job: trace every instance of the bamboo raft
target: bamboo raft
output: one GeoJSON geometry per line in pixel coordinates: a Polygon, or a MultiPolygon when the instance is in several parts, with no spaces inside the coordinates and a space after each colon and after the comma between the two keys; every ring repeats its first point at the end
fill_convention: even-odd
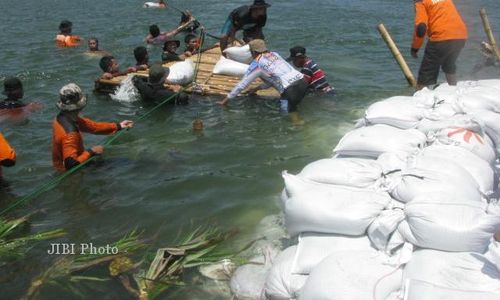
{"type": "MultiPolygon", "coordinates": [[[[213,74],[213,70],[215,65],[219,60],[221,56],[220,46],[216,45],[203,51],[199,60],[199,64],[195,83],[188,86],[185,91],[189,93],[193,93],[201,95],[212,96],[226,96],[240,80],[240,78],[235,76],[222,75],[218,74],[213,74]]],[[[102,93],[112,93],[119,87],[121,83],[127,76],[118,76],[110,80],[100,79],[96,80],[95,91],[102,93]]],[[[268,98],[279,98],[279,94],[274,88],[269,88],[269,89],[257,91],[257,95],[268,98]]],[[[148,77],[148,71],[137,71],[139,72],[129,74],[148,77]]],[[[250,85],[249,89],[259,85],[263,82],[259,79],[250,85]]],[[[194,62],[195,66],[198,64],[198,55],[195,55],[190,58],[194,62]]],[[[175,62],[170,62],[162,65],[165,67],[171,67],[175,62]]]]}

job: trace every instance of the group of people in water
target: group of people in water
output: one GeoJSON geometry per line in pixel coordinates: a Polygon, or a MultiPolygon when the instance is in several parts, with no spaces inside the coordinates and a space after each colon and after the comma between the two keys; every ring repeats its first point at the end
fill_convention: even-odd
{"type": "MultiPolygon", "coordinates": [[[[253,60],[243,78],[223,100],[217,102],[221,105],[226,105],[259,77],[264,83],[249,90],[246,94],[253,94],[260,89],[272,87],[279,92],[292,121],[300,121],[297,112],[298,105],[309,91],[333,94],[335,89],[326,82],[325,72],[310,58],[306,54],[306,48],[302,46],[291,47],[288,59],[282,58],[279,54],[268,49],[263,32],[267,18],[267,10],[271,5],[264,0],[254,0],[252,4],[239,7],[231,12],[223,26],[220,37],[220,50],[225,50],[236,38],[237,31],[243,31],[243,41],[249,45],[253,60]]],[[[467,30],[452,0],[415,0],[416,15],[414,35],[411,50],[411,55],[415,58],[427,34],[429,38],[418,77],[418,89],[435,84],[440,68],[445,72],[449,85],[456,85],[456,60],[467,39],[467,30]]],[[[52,158],[54,167],[59,170],[67,170],[104,151],[101,145],[84,149],[81,133],[110,134],[120,130],[133,127],[134,123],[128,119],[117,123],[96,122],[79,115],[87,102],[83,92],[76,84],[70,83],[60,88],[57,106],[61,110],[53,122],[52,158]]],[[[134,49],[135,65],[121,72],[118,62],[109,52],[99,49],[99,41],[95,38],[88,39],[89,53],[102,56],[98,64],[103,73],[99,79],[107,79],[143,70],[148,70],[149,78],[135,76],[133,81],[143,100],[149,102],[158,102],[175,96],[173,103],[183,105],[188,103],[188,96],[183,93],[178,93],[181,87],[168,85],[167,78],[169,70],[160,64],[150,64],[147,47],[141,46],[134,49]]],[[[146,44],[163,45],[162,62],[179,61],[200,53],[200,39],[195,32],[200,25],[189,12],[184,12],[177,28],[168,32],[161,32],[157,25],[151,25],[145,40],[146,44]],[[188,31],[185,38],[186,50],[181,54],[176,54],[181,42],[174,37],[184,30],[188,31]]],[[[8,97],[0,103],[0,109],[5,110],[14,109],[25,105],[20,101],[23,96],[22,82],[14,77],[4,80],[4,94],[8,97]]],[[[83,39],[72,34],[72,23],[66,20],[61,22],[55,41],[59,47],[72,47],[80,45],[83,39]]],[[[0,165],[8,167],[15,164],[15,151],[0,133],[0,165]]],[[[165,1],[160,1],[163,7],[168,7],[165,1]]]]}

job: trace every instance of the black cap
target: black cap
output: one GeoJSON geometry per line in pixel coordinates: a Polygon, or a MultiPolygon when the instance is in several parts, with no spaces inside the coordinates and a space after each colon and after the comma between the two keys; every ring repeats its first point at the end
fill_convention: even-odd
{"type": "Polygon", "coordinates": [[[23,88],[22,83],[18,78],[14,77],[8,77],[4,82],[4,94],[13,91],[23,88]]]}
{"type": "Polygon", "coordinates": [[[179,40],[169,39],[164,42],[163,50],[166,50],[167,49],[167,45],[171,43],[175,43],[178,49],[180,46],[180,42],[179,40]]]}
{"type": "Polygon", "coordinates": [[[264,1],[266,0],[254,0],[253,6],[252,4],[250,7],[250,8],[254,8],[267,7],[265,8],[272,6],[264,1]]]}
{"type": "Polygon", "coordinates": [[[167,77],[169,73],[169,68],[165,68],[160,64],[155,64],[150,67],[149,72],[149,82],[153,84],[158,84],[163,82],[167,77]]]}
{"type": "Polygon", "coordinates": [[[295,46],[297,47],[290,48],[290,55],[287,59],[287,61],[290,61],[297,57],[302,57],[306,55],[306,50],[304,47],[300,46],[295,46]]]}

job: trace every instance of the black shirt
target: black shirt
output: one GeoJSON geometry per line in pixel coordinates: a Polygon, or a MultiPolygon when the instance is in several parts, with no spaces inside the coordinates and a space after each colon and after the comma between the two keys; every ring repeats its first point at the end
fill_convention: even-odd
{"type": "Polygon", "coordinates": [[[18,108],[26,106],[26,104],[22,103],[23,102],[17,100],[13,100],[5,99],[5,100],[0,102],[0,109],[11,109],[18,108]]]}
{"type": "Polygon", "coordinates": [[[267,19],[267,15],[262,16],[256,19],[252,18],[250,10],[250,7],[245,5],[237,8],[231,12],[230,17],[232,21],[232,25],[238,30],[242,29],[247,30],[251,29],[255,27],[264,27],[267,19]]]}
{"type": "MultiPolygon", "coordinates": [[[[162,84],[152,84],[148,82],[146,78],[137,76],[135,76],[133,80],[134,84],[138,91],[144,101],[152,103],[159,103],[167,99],[176,93],[166,89],[162,84]]],[[[183,105],[188,104],[188,98],[185,93],[181,93],[168,102],[175,104],[179,104],[183,105]]]]}
{"type": "Polygon", "coordinates": [[[182,61],[178,54],[174,53],[167,52],[163,52],[162,55],[162,61],[165,62],[178,61],[182,61]]]}

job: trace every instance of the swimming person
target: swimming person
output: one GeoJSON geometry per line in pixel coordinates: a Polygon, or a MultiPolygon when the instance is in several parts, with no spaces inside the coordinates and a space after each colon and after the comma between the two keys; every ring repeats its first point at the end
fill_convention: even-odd
{"type": "Polygon", "coordinates": [[[84,53],[86,54],[96,56],[111,56],[111,53],[107,52],[108,51],[100,50],[99,47],[99,42],[97,38],[93,37],[92,37],[88,39],[88,50],[84,53]]]}
{"type": "Polygon", "coordinates": [[[64,20],[60,23],[59,28],[60,32],[56,35],[55,41],[57,46],[62,47],[74,47],[79,46],[82,39],[80,36],[76,35],[71,35],[72,31],[72,22],[71,22],[67,20],[64,20]]]}
{"type": "Polygon", "coordinates": [[[468,36],[467,28],[454,4],[452,0],[415,0],[415,26],[411,51],[412,57],[418,58],[417,54],[425,39],[425,34],[429,37],[419,71],[416,90],[422,89],[423,87],[436,84],[440,67],[445,74],[448,85],[457,85],[456,70],[456,61],[467,40],[468,36]]]}
{"type": "Polygon", "coordinates": [[[138,70],[134,67],[130,67],[125,71],[120,71],[119,69],[119,65],[116,59],[112,56],[105,56],[100,59],[99,65],[103,73],[100,78],[102,79],[106,79],[108,80],[118,76],[123,76],[128,74],[129,73],[135,72],[138,70]]]}
{"type": "Polygon", "coordinates": [[[139,46],[134,49],[134,56],[136,60],[136,62],[135,66],[132,66],[137,70],[147,70],[149,67],[149,55],[147,49],[143,46],[139,46]]]}
{"type": "Polygon", "coordinates": [[[272,6],[263,0],[254,0],[253,5],[247,6],[248,5],[241,6],[232,11],[228,17],[221,31],[220,46],[221,51],[225,50],[230,42],[235,39],[236,31],[243,30],[243,39],[246,43],[253,39],[264,39],[262,29],[265,25],[267,20],[267,8],[272,6]]]}
{"type": "Polygon", "coordinates": [[[167,32],[161,32],[159,28],[156,24],[151,25],[149,28],[149,33],[146,37],[145,39],[146,43],[151,44],[162,44],[167,40],[172,38],[179,33],[188,27],[194,19],[191,15],[188,15],[188,20],[183,23],[181,23],[178,27],[171,31],[167,32]]]}
{"type": "MultiPolygon", "coordinates": [[[[169,69],[161,66],[161,64],[154,64],[149,70],[149,75],[148,79],[144,78],[146,77],[136,76],[133,79],[134,86],[136,87],[140,94],[143,101],[147,102],[158,103],[167,99],[172,96],[178,91],[179,93],[180,87],[176,87],[175,91],[171,91],[166,88],[165,85],[169,72],[169,69]]],[[[187,94],[181,92],[169,103],[176,103],[174,104],[184,105],[188,104],[189,98],[187,94]]]]}
{"type": "Polygon", "coordinates": [[[196,35],[192,34],[187,34],[184,40],[186,47],[183,54],[186,57],[190,57],[194,55],[199,53],[200,41],[200,40],[196,35]]]}
{"type": "Polygon", "coordinates": [[[248,87],[252,82],[258,78],[265,82],[253,89],[248,90],[249,95],[259,90],[274,87],[280,94],[282,99],[288,100],[288,112],[293,122],[299,121],[297,110],[298,105],[302,100],[306,94],[309,85],[304,79],[304,75],[295,69],[278,54],[268,50],[264,41],[259,39],[250,41],[249,45],[253,60],[243,78],[223,100],[217,103],[225,106],[229,100],[237,97],[239,93],[248,87]]]}
{"type": "Polygon", "coordinates": [[[2,134],[0,132],[0,181],[2,178],[2,166],[7,167],[11,167],[15,165],[16,161],[16,153],[15,151],[9,144],[2,134]]]}
{"type": "Polygon", "coordinates": [[[99,155],[103,153],[103,146],[97,145],[85,150],[83,144],[82,132],[97,134],[112,134],[124,128],[133,128],[133,121],[125,120],[119,123],[114,123],[96,122],[84,117],[80,116],[81,110],[86,106],[87,100],[79,86],[73,83],[71,83],[62,87],[59,93],[60,98],[56,105],[61,110],[53,122],[52,157],[53,166],[60,171],[68,170],[82,163],[95,155],[99,155]]]}
{"type": "Polygon", "coordinates": [[[22,83],[18,78],[14,77],[8,77],[4,82],[4,89],[3,94],[7,96],[7,98],[0,102],[0,109],[9,109],[25,107],[27,105],[21,101],[24,95],[23,87],[22,83]]]}
{"type": "Polygon", "coordinates": [[[180,41],[178,40],[168,40],[164,43],[162,56],[162,62],[165,63],[175,61],[183,61],[184,59],[180,57],[177,53],[177,50],[180,46],[180,41]]]}
{"type": "Polygon", "coordinates": [[[326,80],[326,75],[324,71],[310,58],[306,54],[306,49],[301,46],[297,46],[290,49],[290,55],[287,61],[292,62],[295,67],[299,68],[304,75],[304,79],[309,83],[310,90],[325,93],[334,93],[334,90],[329,84],[326,80]]]}

